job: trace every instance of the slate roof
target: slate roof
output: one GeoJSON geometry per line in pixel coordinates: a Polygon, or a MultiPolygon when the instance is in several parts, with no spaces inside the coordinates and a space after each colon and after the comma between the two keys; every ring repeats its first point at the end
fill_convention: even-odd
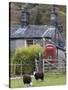
{"type": "Polygon", "coordinates": [[[54,32],[55,28],[53,26],[41,25],[29,25],[29,26],[22,28],[19,26],[18,26],[11,28],[10,33],[10,38],[37,38],[46,37],[50,37],[53,30],[54,32]],[[50,29],[51,27],[52,31],[48,29],[50,29]],[[50,32],[50,33],[49,34],[49,32],[50,32]]]}
{"type": "MultiPolygon", "coordinates": [[[[53,26],[41,25],[30,25],[26,27],[22,28],[20,27],[22,26],[18,25],[14,27],[11,27],[10,30],[10,39],[35,39],[33,38],[38,39],[40,39],[44,37],[47,38],[53,38],[51,39],[55,42],[54,39],[55,41],[54,35],[55,37],[55,29],[57,29],[53,26]]],[[[62,47],[64,46],[64,44],[63,40],[60,34],[60,38],[59,42],[55,43],[58,44],[60,44],[62,45],[58,45],[62,47]]],[[[58,41],[58,40],[57,39],[57,41],[58,41]]]]}

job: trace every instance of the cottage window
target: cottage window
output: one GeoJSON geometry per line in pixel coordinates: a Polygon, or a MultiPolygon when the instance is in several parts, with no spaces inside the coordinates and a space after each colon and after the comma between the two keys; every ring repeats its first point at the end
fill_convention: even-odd
{"type": "Polygon", "coordinates": [[[27,46],[28,46],[33,44],[33,40],[27,40],[27,46]]]}

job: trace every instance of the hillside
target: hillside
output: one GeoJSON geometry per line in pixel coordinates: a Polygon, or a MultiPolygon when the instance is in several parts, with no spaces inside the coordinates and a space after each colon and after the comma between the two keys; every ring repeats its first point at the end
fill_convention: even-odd
{"type": "MultiPolygon", "coordinates": [[[[10,4],[11,12],[10,10],[11,16],[11,24],[13,25],[19,23],[20,23],[20,22],[21,8],[26,7],[27,7],[27,9],[30,14],[30,24],[35,24],[37,15],[38,14],[40,15],[37,17],[40,17],[40,19],[41,24],[48,24],[49,22],[50,8],[51,10],[52,5],[38,4],[31,4],[17,3],[12,3],[10,4]]],[[[65,12],[65,6],[58,6],[59,10],[59,17],[61,22],[64,23],[65,23],[65,19],[66,15],[65,17],[66,10],[65,12]],[[62,20],[62,18],[63,18],[63,19],[62,20]]]]}

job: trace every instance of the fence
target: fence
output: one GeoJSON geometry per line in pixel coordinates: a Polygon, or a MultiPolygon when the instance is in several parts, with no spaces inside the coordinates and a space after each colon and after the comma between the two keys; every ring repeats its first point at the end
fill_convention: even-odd
{"type": "Polygon", "coordinates": [[[38,60],[35,60],[36,70],[37,71],[43,71],[44,73],[49,71],[53,71],[54,73],[54,71],[59,72],[65,72],[66,70],[66,60],[64,59],[65,60],[59,59],[54,59],[54,63],[52,63],[52,59],[44,59],[39,62],[38,60]],[[41,68],[41,69],[40,70],[40,68],[41,68]]]}
{"type": "Polygon", "coordinates": [[[43,59],[43,72],[49,72],[47,71],[54,72],[66,72],[66,60],[61,60],[55,59],[53,64],[51,63],[51,59],[43,59]]]}
{"type": "MultiPolygon", "coordinates": [[[[18,76],[16,77],[21,76],[25,73],[33,74],[34,71],[37,67],[38,69],[38,63],[37,61],[35,67],[32,66],[34,65],[26,64],[11,64],[10,67],[10,71],[9,69],[10,75],[10,77],[14,77],[18,76]]],[[[39,66],[43,69],[40,70],[43,70],[44,74],[46,72],[50,72],[48,71],[52,72],[56,71],[57,72],[61,72],[59,71],[65,72],[66,70],[66,61],[64,60],[60,61],[59,59],[59,62],[56,58],[53,65],[51,62],[51,59],[46,60],[48,59],[43,59],[43,62],[41,62],[42,66],[43,67],[39,66]]]]}
{"type": "Polygon", "coordinates": [[[33,67],[31,64],[12,64],[8,66],[10,67],[9,72],[10,75],[8,76],[12,77],[16,77],[20,76],[20,77],[25,73],[29,73],[29,74],[33,73],[34,68],[33,67]]]}

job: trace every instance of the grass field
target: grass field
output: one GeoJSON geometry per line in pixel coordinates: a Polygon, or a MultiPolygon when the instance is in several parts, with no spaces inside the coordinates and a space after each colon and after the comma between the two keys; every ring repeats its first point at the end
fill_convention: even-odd
{"type": "MultiPolygon", "coordinates": [[[[33,84],[32,87],[44,86],[48,86],[59,85],[65,85],[66,83],[66,75],[64,74],[45,74],[45,76],[44,81],[38,80],[37,82],[34,78],[34,76],[32,80],[33,84]]],[[[23,80],[21,79],[17,79],[13,80],[12,78],[10,85],[11,83],[11,88],[19,88],[24,87],[22,88],[27,87],[23,84],[23,80]]]]}

